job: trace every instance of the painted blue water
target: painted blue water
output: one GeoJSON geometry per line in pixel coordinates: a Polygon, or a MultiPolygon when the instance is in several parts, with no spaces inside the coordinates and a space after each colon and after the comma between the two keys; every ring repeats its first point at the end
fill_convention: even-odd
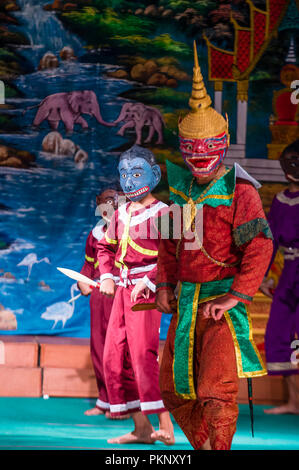
{"type": "MultiPolygon", "coordinates": [[[[22,0],[20,4],[22,11],[15,13],[22,25],[17,28],[30,37],[30,46],[20,47],[20,53],[28,58],[36,71],[40,59],[46,51],[52,51],[57,57],[63,46],[72,46],[79,60],[72,62],[61,62],[59,68],[53,70],[39,71],[19,77],[14,84],[25,94],[24,99],[6,100],[16,107],[18,112],[14,112],[16,121],[21,126],[22,132],[18,134],[2,134],[1,139],[5,144],[30,151],[36,155],[36,167],[28,170],[7,169],[1,168],[0,177],[0,202],[10,209],[0,212],[0,233],[6,234],[13,242],[9,248],[0,252],[0,304],[16,313],[19,334],[60,334],[70,336],[89,337],[89,301],[82,297],[77,300],[72,313],[70,308],[65,310],[66,319],[64,328],[61,320],[54,327],[54,320],[42,318],[43,313],[56,302],[67,302],[71,296],[70,290],[73,282],[57,271],[56,266],[66,267],[79,271],[83,263],[86,237],[97,221],[95,214],[95,197],[107,183],[115,183],[118,179],[116,168],[118,154],[112,150],[127,141],[116,135],[117,129],[103,126],[92,117],[85,117],[90,127],[86,132],[76,125],[72,136],[67,136],[62,121],[58,129],[63,138],[69,138],[88,153],[88,161],[82,168],[75,164],[72,157],[51,156],[42,152],[42,140],[51,130],[46,120],[42,123],[39,130],[33,130],[32,124],[37,108],[27,110],[23,116],[22,111],[38,103],[48,95],[59,92],[78,90],[92,90],[96,93],[104,119],[110,121],[114,120],[123,101],[116,97],[133,86],[125,81],[106,79],[104,74],[112,67],[104,64],[79,62],[85,51],[83,42],[66,32],[63,26],[53,13],[45,11],[42,7],[48,1],[22,0]],[[3,273],[11,273],[15,279],[4,278],[3,273]],[[33,257],[37,261],[48,259],[40,262],[32,262],[33,257]],[[27,259],[28,255],[31,260],[28,267],[27,259]],[[40,286],[41,280],[47,287],[40,286]]],[[[1,331],[1,334],[17,332],[1,331]]]]}

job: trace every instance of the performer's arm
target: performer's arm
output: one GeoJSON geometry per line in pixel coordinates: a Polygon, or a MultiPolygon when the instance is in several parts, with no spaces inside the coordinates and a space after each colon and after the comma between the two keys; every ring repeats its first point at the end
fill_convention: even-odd
{"type": "Polygon", "coordinates": [[[117,224],[115,212],[108,227],[104,237],[97,243],[96,247],[97,259],[99,263],[100,277],[100,282],[101,284],[100,291],[105,294],[109,296],[114,296],[115,286],[113,271],[114,273],[115,254],[117,250],[118,245],[117,230],[117,224]]]}
{"type": "Polygon", "coordinates": [[[233,230],[233,235],[235,243],[239,249],[243,252],[239,272],[235,275],[234,280],[229,292],[225,295],[219,298],[204,304],[203,311],[203,315],[208,318],[210,316],[216,320],[220,320],[224,312],[232,308],[239,302],[249,304],[261,284],[269,263],[273,250],[272,235],[264,214],[260,198],[254,187],[246,184],[236,185],[236,207],[234,215],[233,230]]]}
{"type": "MultiPolygon", "coordinates": [[[[91,279],[93,279],[95,269],[94,268],[95,262],[97,261],[95,256],[96,254],[93,241],[93,237],[92,232],[90,232],[86,241],[85,250],[85,260],[80,273],[86,276],[91,279]]],[[[87,284],[80,282],[77,283],[79,289],[83,295],[88,296],[92,291],[91,287],[87,284]]]]}
{"type": "MultiPolygon", "coordinates": [[[[152,228],[154,231],[155,236],[159,238],[160,242],[159,243],[160,247],[165,240],[163,237],[167,236],[167,241],[169,241],[169,238],[172,234],[170,227],[170,224],[172,227],[172,218],[170,222],[169,215],[169,206],[164,207],[152,221],[153,225],[152,228]]],[[[132,299],[136,301],[136,294],[143,291],[144,288],[146,288],[150,291],[155,292],[157,291],[156,285],[158,272],[157,263],[151,270],[147,272],[141,280],[137,283],[133,292],[132,293],[132,299]]],[[[166,286],[158,286],[159,290],[164,290],[166,286]]],[[[159,257],[161,252],[159,250],[158,255],[158,263],[159,261],[159,257]]],[[[173,288],[170,284],[169,289],[173,288]]],[[[176,282],[174,286],[175,289],[176,282]]]]}
{"type": "Polygon", "coordinates": [[[146,286],[149,289],[153,292],[156,292],[156,284],[157,270],[157,266],[155,266],[151,271],[147,272],[145,276],[142,279],[143,282],[146,286]]]}
{"type": "Polygon", "coordinates": [[[178,279],[178,264],[176,254],[179,240],[170,239],[160,240],[158,255],[157,269],[156,278],[156,291],[165,290],[169,289],[174,291],[176,287],[178,279]]]}
{"type": "Polygon", "coordinates": [[[162,238],[160,241],[158,256],[156,280],[156,302],[158,310],[165,313],[173,313],[173,307],[171,306],[176,300],[174,292],[178,281],[178,272],[177,251],[179,248],[179,239],[174,237],[174,233],[173,228],[170,227],[168,238],[162,238]]]}
{"type": "Polygon", "coordinates": [[[84,263],[81,270],[80,269],[80,273],[92,279],[93,278],[94,270],[94,265],[97,260],[95,258],[95,250],[93,246],[92,239],[92,232],[90,232],[87,238],[85,248],[85,258],[84,263]]]}
{"type": "Polygon", "coordinates": [[[248,184],[236,185],[236,206],[233,225],[233,235],[235,243],[242,253],[241,265],[238,274],[235,275],[233,283],[229,292],[229,296],[244,303],[249,304],[260,286],[269,265],[273,250],[273,237],[269,226],[265,216],[259,194],[254,187],[248,184]]]}

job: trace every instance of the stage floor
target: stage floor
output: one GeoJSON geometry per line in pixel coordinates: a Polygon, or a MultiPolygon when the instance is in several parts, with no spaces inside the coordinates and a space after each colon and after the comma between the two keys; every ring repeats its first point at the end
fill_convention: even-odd
{"type": "MultiPolygon", "coordinates": [[[[126,445],[122,446],[107,444],[107,438],[115,437],[133,430],[133,423],[131,419],[123,421],[107,420],[104,416],[88,417],[83,414],[85,410],[95,404],[94,400],[78,398],[8,398],[0,397],[0,450],[98,450],[102,449],[111,450],[115,449],[122,450],[128,449],[149,450],[183,450],[188,451],[192,449],[185,436],[175,423],[175,431],[176,443],[172,448],[164,446],[161,442],[157,442],[153,445],[126,445]]],[[[299,450],[299,440],[298,436],[299,422],[299,416],[288,415],[278,416],[271,416],[263,414],[263,410],[268,407],[260,405],[254,405],[255,425],[255,438],[251,437],[250,419],[247,405],[239,405],[240,412],[237,431],[233,441],[232,450],[299,450]]],[[[150,418],[153,424],[157,429],[157,420],[155,416],[150,418]]]]}

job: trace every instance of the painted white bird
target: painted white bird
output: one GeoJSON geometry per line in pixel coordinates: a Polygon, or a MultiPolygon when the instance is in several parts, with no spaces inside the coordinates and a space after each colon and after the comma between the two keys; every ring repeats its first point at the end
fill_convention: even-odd
{"type": "Polygon", "coordinates": [[[28,281],[30,276],[33,265],[41,262],[45,262],[49,264],[51,264],[48,258],[46,257],[39,260],[38,261],[36,253],[30,253],[24,257],[22,261],[17,264],[17,266],[27,266],[28,268],[28,272],[27,281],[28,281]]]}
{"type": "MultiPolygon", "coordinates": [[[[66,321],[70,319],[74,312],[75,306],[75,302],[73,299],[70,303],[62,301],[63,302],[57,302],[53,304],[46,308],[46,311],[41,314],[41,318],[45,320],[53,320],[54,322],[52,329],[54,329],[56,325],[59,321],[62,321],[62,325],[64,329],[66,321]]],[[[71,287],[71,298],[73,298],[74,290],[78,290],[77,283],[74,283],[71,287]]]]}

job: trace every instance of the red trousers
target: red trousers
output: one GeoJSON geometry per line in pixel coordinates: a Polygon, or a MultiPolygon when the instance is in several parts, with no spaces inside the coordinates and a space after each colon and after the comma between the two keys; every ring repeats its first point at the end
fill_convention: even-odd
{"type": "Polygon", "coordinates": [[[112,307],[113,299],[106,296],[100,293],[99,289],[93,289],[90,298],[90,327],[91,331],[90,338],[90,347],[91,357],[95,373],[99,395],[96,405],[99,408],[105,411],[109,410],[109,404],[104,377],[103,358],[104,348],[107,328],[112,307]]]}
{"type": "Polygon", "coordinates": [[[231,333],[224,317],[218,321],[204,319],[200,313],[201,309],[199,309],[196,325],[194,353],[194,382],[197,399],[185,399],[177,395],[174,390],[172,363],[173,359],[175,334],[177,316],[173,315],[163,353],[160,377],[160,384],[163,400],[167,409],[171,412],[176,421],[185,434],[194,449],[199,450],[204,443],[209,439],[213,450],[229,450],[235,432],[238,413],[238,407],[236,402],[238,389],[238,378],[234,346],[231,333]]]}
{"type": "MultiPolygon", "coordinates": [[[[104,369],[111,414],[115,416],[141,410],[145,414],[156,413],[166,411],[162,401],[159,386],[159,365],[158,361],[159,341],[159,333],[161,318],[161,313],[156,310],[150,310],[135,312],[131,311],[132,303],[130,297],[133,286],[118,287],[114,299],[106,337],[104,352],[104,369]],[[129,349],[132,366],[132,374],[129,376],[124,366],[129,349]]],[[[145,302],[153,302],[154,295],[145,302]]],[[[139,301],[144,302],[145,298],[139,301]]]]}

